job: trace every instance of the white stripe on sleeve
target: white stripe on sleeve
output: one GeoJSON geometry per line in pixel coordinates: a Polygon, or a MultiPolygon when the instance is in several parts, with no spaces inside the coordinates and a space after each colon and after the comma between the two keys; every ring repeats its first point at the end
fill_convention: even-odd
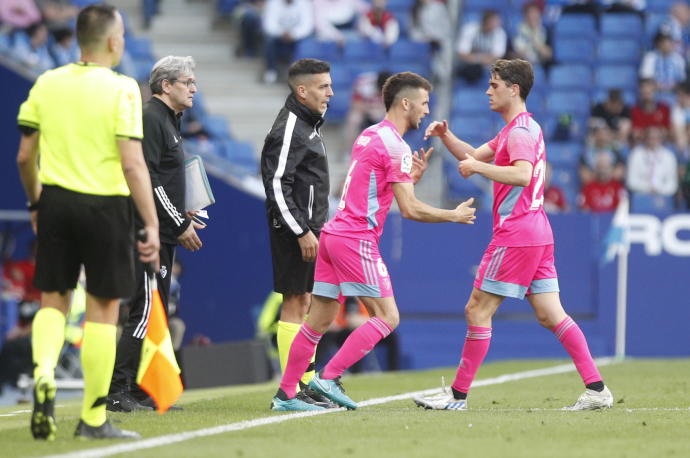
{"type": "Polygon", "coordinates": [[[277,169],[272,182],[274,195],[280,211],[283,218],[287,223],[291,230],[297,235],[301,234],[303,230],[290,212],[285,200],[283,193],[281,180],[285,171],[288,155],[290,148],[292,135],[296,121],[296,115],[290,112],[287,119],[284,136],[277,169]]]}

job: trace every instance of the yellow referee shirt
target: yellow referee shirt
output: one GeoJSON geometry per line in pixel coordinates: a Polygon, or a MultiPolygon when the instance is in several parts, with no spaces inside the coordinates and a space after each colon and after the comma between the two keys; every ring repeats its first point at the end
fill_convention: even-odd
{"type": "Polygon", "coordinates": [[[117,138],[143,139],[141,95],[136,81],[102,66],[80,62],[66,65],[46,72],[37,79],[26,101],[21,105],[18,117],[19,125],[39,129],[40,182],[47,185],[55,185],[77,192],[95,195],[121,195],[126,196],[130,194],[121,166],[120,153],[117,144],[117,138]]]}

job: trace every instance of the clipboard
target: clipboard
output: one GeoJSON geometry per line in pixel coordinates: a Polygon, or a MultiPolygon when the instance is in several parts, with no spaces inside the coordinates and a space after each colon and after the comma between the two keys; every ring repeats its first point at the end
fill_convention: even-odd
{"type": "Polygon", "coordinates": [[[186,159],[184,163],[185,169],[185,211],[196,211],[201,210],[210,205],[215,203],[215,199],[211,189],[202,159],[199,155],[192,155],[186,159]]]}

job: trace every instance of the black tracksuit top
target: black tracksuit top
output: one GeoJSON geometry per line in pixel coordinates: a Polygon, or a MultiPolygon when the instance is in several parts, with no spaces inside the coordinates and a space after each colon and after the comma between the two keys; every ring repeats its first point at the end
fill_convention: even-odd
{"type": "Polygon", "coordinates": [[[261,156],[261,172],[266,195],[266,209],[270,224],[276,229],[287,227],[295,236],[300,237],[309,231],[320,232],[328,217],[329,201],[329,176],[325,146],[321,137],[320,128],[324,120],[323,116],[313,112],[290,94],[278,115],[265,141],[261,156]]]}
{"type": "MultiPolygon", "coordinates": [[[[177,114],[161,100],[153,96],[143,107],[143,151],[150,175],[160,228],[160,243],[178,244],[177,237],[185,231],[191,222],[185,211],[185,179],[184,162],[185,158],[180,131],[180,123],[181,113],[177,114]]],[[[138,227],[144,226],[141,220],[137,217],[138,227]]]]}

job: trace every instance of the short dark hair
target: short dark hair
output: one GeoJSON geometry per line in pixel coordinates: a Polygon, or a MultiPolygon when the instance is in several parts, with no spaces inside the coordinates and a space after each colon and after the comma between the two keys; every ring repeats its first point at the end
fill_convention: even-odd
{"type": "Polygon", "coordinates": [[[498,59],[492,66],[490,71],[492,75],[497,75],[509,85],[516,84],[520,87],[520,97],[525,102],[529,94],[534,83],[534,72],[532,66],[528,61],[521,59],[498,59]]]}
{"type": "Polygon", "coordinates": [[[294,91],[296,81],[300,76],[307,75],[321,74],[330,72],[330,63],[316,59],[308,58],[304,58],[298,60],[291,64],[288,70],[288,83],[292,91],[294,91]]]}
{"type": "Polygon", "coordinates": [[[92,47],[100,42],[109,30],[116,19],[117,10],[114,6],[103,3],[99,3],[90,5],[81,10],[77,18],[76,30],[78,43],[81,48],[88,48],[92,47]]]}
{"type": "Polygon", "coordinates": [[[411,88],[414,89],[424,89],[429,92],[431,92],[433,88],[430,82],[420,75],[410,72],[402,72],[393,75],[388,78],[385,83],[382,90],[383,94],[384,103],[386,111],[389,111],[398,96],[403,90],[411,88]]]}

